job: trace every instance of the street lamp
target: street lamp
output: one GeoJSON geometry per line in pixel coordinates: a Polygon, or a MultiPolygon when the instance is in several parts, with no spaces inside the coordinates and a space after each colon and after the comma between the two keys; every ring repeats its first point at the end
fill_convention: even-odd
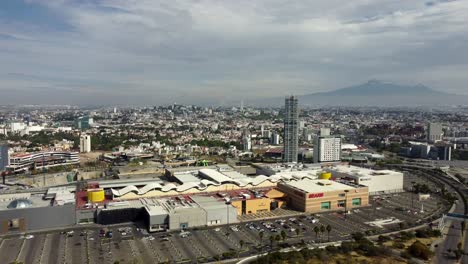
{"type": "Polygon", "coordinates": [[[415,181],[411,181],[411,208],[413,211],[414,207],[414,187],[415,181]]]}
{"type": "Polygon", "coordinates": [[[228,200],[227,202],[226,200],[227,210],[227,227],[226,236],[229,236],[229,208],[231,204],[230,200],[228,200]]]}

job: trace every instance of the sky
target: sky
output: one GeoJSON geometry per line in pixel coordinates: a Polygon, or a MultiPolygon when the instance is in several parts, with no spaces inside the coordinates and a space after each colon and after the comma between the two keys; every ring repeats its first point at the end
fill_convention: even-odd
{"type": "Polygon", "coordinates": [[[283,96],[289,94],[306,94],[328,91],[376,79],[406,84],[421,83],[436,90],[468,95],[468,0],[401,1],[389,0],[324,0],[304,1],[282,0],[57,0],[0,0],[0,104],[125,104],[158,105],[176,102],[220,105],[238,102],[244,99],[283,96]]]}

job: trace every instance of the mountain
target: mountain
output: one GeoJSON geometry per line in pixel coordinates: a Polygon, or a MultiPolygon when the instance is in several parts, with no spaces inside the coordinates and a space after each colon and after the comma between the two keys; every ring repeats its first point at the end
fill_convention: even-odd
{"type": "Polygon", "coordinates": [[[404,85],[376,80],[372,80],[365,83],[328,92],[324,92],[302,95],[298,96],[301,105],[320,106],[328,105],[337,106],[426,106],[468,104],[468,96],[451,94],[434,90],[423,85],[404,85]]]}

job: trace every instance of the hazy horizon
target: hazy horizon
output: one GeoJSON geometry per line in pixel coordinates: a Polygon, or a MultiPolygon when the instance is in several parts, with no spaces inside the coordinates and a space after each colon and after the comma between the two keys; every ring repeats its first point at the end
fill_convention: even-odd
{"type": "Polygon", "coordinates": [[[102,0],[98,1],[5,0],[0,2],[0,60],[5,63],[0,64],[0,104],[149,105],[162,105],[171,102],[202,104],[209,102],[221,104],[236,101],[294,94],[299,95],[330,91],[363,83],[373,78],[407,85],[422,84],[434,90],[455,94],[468,95],[468,48],[466,44],[468,39],[468,1],[406,1],[398,2],[387,0],[372,2],[363,0],[351,1],[306,1],[288,2],[276,0],[262,1],[157,1],[102,0]]]}

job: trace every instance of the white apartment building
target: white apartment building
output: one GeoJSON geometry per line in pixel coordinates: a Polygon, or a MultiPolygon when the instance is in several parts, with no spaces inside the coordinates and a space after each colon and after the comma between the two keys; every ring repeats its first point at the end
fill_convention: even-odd
{"type": "Polygon", "coordinates": [[[314,153],[313,157],[314,159],[314,163],[341,161],[341,138],[333,136],[319,136],[315,138],[314,145],[314,153]]]}
{"type": "Polygon", "coordinates": [[[91,136],[89,135],[81,135],[80,138],[80,152],[83,153],[87,153],[91,152],[91,136]]]}

